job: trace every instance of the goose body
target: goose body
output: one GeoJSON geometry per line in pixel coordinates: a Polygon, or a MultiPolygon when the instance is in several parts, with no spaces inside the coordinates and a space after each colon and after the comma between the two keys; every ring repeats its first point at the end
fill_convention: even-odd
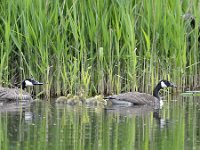
{"type": "Polygon", "coordinates": [[[5,102],[10,101],[23,100],[27,101],[25,100],[32,100],[32,97],[28,92],[24,91],[25,88],[29,86],[42,85],[44,84],[42,83],[41,83],[33,79],[27,79],[23,81],[22,82],[22,87],[20,88],[10,88],[0,87],[0,101],[7,101],[5,102]]]}
{"type": "Polygon", "coordinates": [[[106,97],[106,99],[109,99],[112,103],[113,104],[122,104],[133,105],[131,104],[138,105],[155,105],[153,104],[157,102],[157,101],[159,102],[158,98],[155,97],[149,94],[137,92],[130,92],[126,93],[122,93],[117,95],[114,95],[106,97]]]}
{"type": "Polygon", "coordinates": [[[123,93],[116,95],[109,96],[104,98],[105,99],[107,99],[112,102],[113,105],[122,105],[120,104],[127,105],[144,105],[155,106],[160,104],[159,90],[164,88],[167,87],[177,87],[174,84],[166,80],[161,80],[157,85],[154,90],[153,95],[147,94],[146,93],[134,92],[123,93]]]}

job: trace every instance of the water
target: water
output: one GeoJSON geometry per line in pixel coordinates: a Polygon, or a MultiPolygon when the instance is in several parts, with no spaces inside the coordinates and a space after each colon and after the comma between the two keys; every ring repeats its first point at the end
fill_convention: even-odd
{"type": "Polygon", "coordinates": [[[137,108],[133,109],[125,107],[123,108],[105,109],[101,107],[92,107],[80,106],[72,107],[65,105],[59,105],[54,103],[44,102],[34,102],[31,106],[21,110],[21,111],[15,109],[6,111],[5,109],[0,112],[0,148],[3,150],[12,149],[45,150],[70,149],[101,150],[109,150],[113,149],[126,150],[141,150],[145,149],[156,150],[167,149],[165,150],[200,149],[200,104],[199,106],[200,97],[180,97],[173,97],[169,103],[165,101],[162,110],[154,112],[150,109],[142,108],[143,109],[137,108]]]}

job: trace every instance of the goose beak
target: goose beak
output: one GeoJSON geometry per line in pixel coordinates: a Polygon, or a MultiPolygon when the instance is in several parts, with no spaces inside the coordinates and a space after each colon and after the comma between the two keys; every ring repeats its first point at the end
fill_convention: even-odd
{"type": "Polygon", "coordinates": [[[170,87],[177,88],[177,86],[173,83],[170,82],[170,87]]]}
{"type": "Polygon", "coordinates": [[[32,81],[33,85],[42,85],[45,84],[38,81],[34,80],[32,81]]]}

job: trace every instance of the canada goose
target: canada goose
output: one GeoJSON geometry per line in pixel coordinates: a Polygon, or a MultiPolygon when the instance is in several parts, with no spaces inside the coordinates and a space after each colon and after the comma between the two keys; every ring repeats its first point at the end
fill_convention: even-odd
{"type": "Polygon", "coordinates": [[[42,85],[44,84],[37,81],[32,78],[30,79],[26,79],[22,81],[21,88],[8,88],[0,87],[0,101],[8,101],[23,100],[32,100],[32,99],[31,95],[27,92],[24,91],[25,88],[29,86],[42,85]],[[22,87],[22,91],[21,89],[22,87]]]}
{"type": "Polygon", "coordinates": [[[147,93],[134,92],[122,93],[118,95],[114,95],[106,97],[103,98],[110,100],[115,106],[115,104],[122,105],[129,105],[127,106],[134,105],[149,105],[154,106],[160,104],[159,90],[164,88],[167,87],[177,87],[174,84],[169,81],[165,80],[161,80],[154,89],[153,94],[154,95],[146,94],[147,93]]]}

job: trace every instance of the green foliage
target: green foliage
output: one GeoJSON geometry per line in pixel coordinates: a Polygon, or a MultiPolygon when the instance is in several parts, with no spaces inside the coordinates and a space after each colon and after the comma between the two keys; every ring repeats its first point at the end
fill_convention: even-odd
{"type": "Polygon", "coordinates": [[[144,0],[140,1],[126,0],[103,0],[61,1],[57,0],[53,1],[43,1],[37,0],[33,2],[29,0],[24,1],[20,0],[1,0],[0,10],[1,14],[0,21],[0,47],[1,51],[0,72],[0,76],[1,84],[9,81],[14,77],[20,81],[24,78],[32,75],[39,80],[48,83],[45,87],[46,95],[57,95],[70,93],[74,94],[81,91],[88,95],[100,93],[118,93],[122,91],[137,90],[139,86],[142,88],[138,90],[152,91],[148,86],[142,87],[142,85],[153,85],[160,79],[169,77],[173,80],[182,85],[187,82],[182,80],[187,74],[194,75],[198,73],[198,67],[199,53],[197,40],[198,34],[197,28],[192,34],[186,34],[186,24],[181,16],[186,12],[190,12],[194,14],[198,20],[198,8],[196,4],[199,1],[194,1],[189,5],[178,0],[172,0],[168,1],[160,0],[144,0]],[[192,40],[188,43],[187,37],[190,35],[192,40]],[[191,49],[187,48],[190,43],[191,49]]]}

